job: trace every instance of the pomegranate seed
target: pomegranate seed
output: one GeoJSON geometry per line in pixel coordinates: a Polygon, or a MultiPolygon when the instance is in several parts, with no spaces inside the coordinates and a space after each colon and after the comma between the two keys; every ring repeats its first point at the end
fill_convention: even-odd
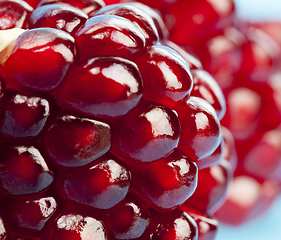
{"type": "Polygon", "coordinates": [[[11,82],[14,79],[25,87],[36,90],[43,91],[52,90],[61,82],[70,66],[74,61],[76,52],[74,39],[67,33],[63,31],[50,28],[39,28],[37,29],[32,29],[22,33],[15,43],[10,43],[6,49],[0,53],[1,63],[5,68],[5,69],[11,77],[11,82]]]}
{"type": "Polygon", "coordinates": [[[148,211],[146,209],[135,197],[131,195],[127,195],[126,199],[121,202],[109,211],[109,220],[114,233],[116,239],[134,239],[142,236],[147,228],[149,224],[150,220],[148,211]]]}
{"type": "Polygon", "coordinates": [[[219,145],[221,141],[221,131],[219,121],[217,118],[215,111],[209,103],[202,99],[197,97],[190,97],[188,100],[176,106],[176,110],[179,116],[182,128],[181,135],[179,143],[178,148],[190,158],[194,161],[196,161],[208,156],[214,152],[219,145]]]}
{"type": "Polygon", "coordinates": [[[195,54],[191,52],[187,49],[183,47],[181,47],[175,44],[175,43],[168,40],[161,40],[162,44],[167,46],[173,49],[179,53],[184,59],[188,65],[191,70],[194,69],[202,69],[203,67],[201,62],[198,57],[194,55],[195,54]]]}
{"type": "Polygon", "coordinates": [[[193,77],[194,84],[193,89],[191,93],[192,96],[200,97],[210,103],[215,110],[220,121],[223,118],[226,111],[226,104],[224,96],[222,91],[216,81],[209,73],[204,70],[192,70],[191,73],[193,77]]]}
{"type": "Polygon", "coordinates": [[[247,220],[252,219],[259,215],[263,212],[269,207],[279,191],[279,189],[276,183],[268,180],[267,181],[259,182],[255,179],[249,176],[245,175],[238,175],[240,176],[235,176],[234,180],[230,186],[230,189],[227,198],[227,200],[224,204],[215,214],[218,219],[226,223],[237,225],[247,221],[247,220]],[[231,218],[227,217],[231,215],[231,218]]]}
{"type": "Polygon", "coordinates": [[[39,195],[35,197],[29,198],[31,197],[22,197],[11,202],[10,208],[13,218],[13,226],[17,232],[24,234],[29,234],[35,236],[42,230],[46,223],[52,216],[57,211],[58,205],[57,201],[54,197],[47,194],[39,195]]]}
{"type": "Polygon", "coordinates": [[[38,149],[32,146],[10,146],[2,143],[0,146],[1,157],[1,165],[3,166],[0,171],[0,180],[1,178],[2,191],[15,195],[28,194],[36,193],[41,191],[47,188],[53,182],[54,178],[53,173],[51,172],[46,164],[44,159],[38,149]]]}
{"type": "Polygon", "coordinates": [[[146,165],[142,166],[140,172],[133,175],[137,177],[139,173],[140,175],[139,180],[136,184],[137,188],[141,190],[143,195],[154,208],[159,211],[167,211],[175,208],[179,206],[189,198],[194,192],[197,186],[197,175],[198,171],[195,163],[187,159],[180,151],[175,151],[167,157],[146,165]]]}
{"type": "Polygon", "coordinates": [[[225,200],[227,191],[230,183],[232,179],[232,172],[228,161],[224,160],[220,164],[212,166],[208,168],[203,169],[198,172],[198,185],[194,193],[184,204],[184,206],[188,206],[198,210],[209,214],[213,214],[222,204],[225,200]]]}
{"type": "Polygon", "coordinates": [[[177,147],[180,133],[180,124],[177,115],[172,111],[164,106],[148,102],[143,102],[143,104],[139,106],[128,114],[125,119],[121,121],[114,135],[113,151],[118,157],[126,159],[127,158],[144,162],[151,162],[164,157],[177,147]]]}
{"type": "Polygon", "coordinates": [[[168,47],[161,45],[154,45],[143,55],[137,60],[137,64],[140,70],[143,77],[144,85],[144,93],[143,97],[145,100],[158,102],[164,105],[169,106],[174,106],[175,104],[183,99],[188,97],[191,91],[193,83],[192,77],[189,69],[186,63],[178,53],[172,49],[168,47]]]}
{"type": "Polygon", "coordinates": [[[118,4],[114,5],[110,5],[103,8],[94,14],[97,15],[114,15],[122,17],[129,20],[131,22],[137,27],[138,27],[145,37],[147,46],[148,45],[150,45],[159,40],[159,38],[157,30],[153,20],[148,14],[141,9],[130,4],[118,4]]]}
{"type": "Polygon", "coordinates": [[[167,27],[166,27],[164,22],[162,18],[158,12],[152,8],[151,8],[148,6],[138,2],[131,2],[130,4],[135,6],[141,9],[149,15],[152,19],[157,30],[159,37],[159,39],[167,39],[169,35],[169,33],[167,27]]]}
{"type": "Polygon", "coordinates": [[[50,4],[67,5],[68,5],[81,10],[87,14],[90,15],[94,14],[94,13],[100,9],[100,8],[105,7],[105,4],[103,0],[43,0],[41,1],[40,1],[38,6],[46,5],[50,4]]]}
{"type": "Polygon", "coordinates": [[[27,25],[28,19],[33,9],[29,4],[24,1],[18,0],[6,0],[0,2],[0,28],[1,30],[15,28],[15,27],[20,28],[27,28],[27,25]]]}
{"type": "Polygon", "coordinates": [[[108,159],[80,171],[74,175],[72,174],[64,180],[63,187],[67,198],[68,198],[74,201],[100,209],[108,209],[114,206],[122,200],[126,195],[128,191],[130,184],[131,175],[123,166],[119,164],[112,158],[108,158],[108,159]]]}
{"type": "Polygon", "coordinates": [[[36,8],[32,13],[29,19],[30,26],[33,28],[47,27],[59,29],[69,33],[74,36],[77,31],[86,21],[89,17],[83,11],[73,7],[52,4],[36,8]]]}
{"type": "Polygon", "coordinates": [[[195,220],[198,227],[198,240],[215,240],[218,230],[218,225],[219,225],[218,221],[211,217],[207,215],[195,210],[196,209],[189,208],[185,206],[184,205],[181,209],[186,212],[195,220]]]}
{"type": "Polygon", "coordinates": [[[94,238],[102,240],[108,240],[108,236],[103,223],[95,218],[87,215],[85,216],[78,213],[71,212],[67,212],[60,215],[54,223],[51,228],[43,239],[47,240],[48,239],[58,240],[61,239],[89,239],[94,238]]]}
{"type": "Polygon", "coordinates": [[[41,97],[36,96],[32,95],[30,96],[14,92],[10,92],[6,91],[5,94],[6,101],[5,101],[3,118],[1,122],[0,129],[1,138],[13,138],[30,137],[34,137],[38,135],[43,128],[50,114],[50,105],[48,100],[41,97]]]}
{"type": "Polygon", "coordinates": [[[169,213],[165,213],[157,215],[157,226],[154,226],[154,229],[152,230],[152,234],[150,235],[152,240],[162,240],[187,239],[194,240],[198,239],[198,231],[196,223],[194,219],[190,217],[187,213],[184,212],[179,210],[176,210],[169,213]]]}
{"type": "Polygon", "coordinates": [[[83,62],[71,72],[62,86],[58,93],[58,97],[62,105],[95,116],[104,118],[117,117],[124,115],[137,105],[142,95],[142,78],[136,65],[132,62],[125,59],[113,57],[99,57],[95,58],[92,58],[85,62],[83,62]]]}
{"type": "Polygon", "coordinates": [[[74,167],[79,166],[83,166],[97,159],[109,151],[111,144],[111,135],[110,126],[104,123],[90,119],[73,117],[75,116],[65,115],[66,116],[59,117],[50,127],[45,137],[45,145],[47,150],[54,160],[60,165],[74,167]]]}
{"type": "Polygon", "coordinates": [[[128,59],[135,59],[139,53],[143,50],[145,43],[145,38],[141,31],[132,23],[128,20],[124,18],[118,16],[112,15],[98,15],[100,16],[95,16],[87,20],[83,27],[80,28],[76,34],[75,38],[77,43],[80,55],[81,60],[93,57],[100,56],[113,56],[122,57],[128,59]]]}

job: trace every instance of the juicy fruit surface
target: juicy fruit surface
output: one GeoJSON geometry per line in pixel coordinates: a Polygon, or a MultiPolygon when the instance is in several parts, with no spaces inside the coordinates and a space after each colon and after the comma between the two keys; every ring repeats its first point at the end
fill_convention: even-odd
{"type": "MultiPolygon", "coordinates": [[[[28,1],[25,25],[15,25],[26,30],[6,45],[0,53],[0,199],[1,203],[0,216],[3,232],[0,239],[101,239],[138,239],[143,240],[214,239],[217,225],[209,215],[223,201],[232,173],[222,159],[228,162],[231,144],[222,132],[220,121],[225,113],[225,99],[215,80],[203,70],[200,61],[195,57],[167,39],[167,31],[159,14],[152,9],[140,3],[107,5],[101,0],[44,0],[40,2],[28,1]],[[210,226],[210,232],[200,228],[200,224],[210,226]],[[195,202],[197,198],[204,199],[199,207],[195,202]],[[211,179],[210,184],[204,188],[204,183],[211,179]]],[[[12,20],[16,23],[19,9],[11,4],[12,20]]]]}

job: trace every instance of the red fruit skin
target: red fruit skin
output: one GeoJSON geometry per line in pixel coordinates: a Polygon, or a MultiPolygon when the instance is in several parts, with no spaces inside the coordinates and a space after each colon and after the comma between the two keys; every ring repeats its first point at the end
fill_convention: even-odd
{"type": "Polygon", "coordinates": [[[78,213],[66,210],[61,214],[57,218],[55,222],[53,223],[51,227],[41,239],[46,240],[52,239],[53,240],[70,239],[68,240],[93,239],[107,240],[109,239],[103,222],[91,216],[87,215],[82,215],[78,213]]]}
{"type": "Polygon", "coordinates": [[[157,161],[139,167],[139,172],[133,173],[133,176],[136,176],[135,189],[141,190],[143,196],[148,204],[149,204],[158,211],[163,212],[169,211],[178,207],[190,197],[194,192],[197,186],[197,178],[198,170],[196,164],[188,159],[179,151],[175,151],[166,157],[157,161]]]}
{"type": "Polygon", "coordinates": [[[55,4],[47,5],[36,8],[32,13],[29,19],[29,24],[31,28],[35,28],[46,27],[54,28],[65,31],[74,36],[78,29],[85,23],[88,18],[87,14],[80,10],[76,8],[69,6],[63,6],[55,4]]]}
{"type": "Polygon", "coordinates": [[[63,166],[72,167],[83,166],[92,162],[108,152],[111,146],[111,130],[109,125],[105,123],[85,118],[80,118],[69,115],[65,115],[56,119],[50,127],[47,132],[44,139],[46,149],[55,162],[63,166]]]}
{"type": "Polygon", "coordinates": [[[263,181],[258,181],[254,178],[248,175],[236,175],[230,186],[229,193],[228,191],[227,199],[223,205],[215,212],[214,216],[220,221],[233,225],[240,225],[246,222],[259,216],[267,210],[280,191],[280,189],[277,183],[269,180],[263,181]]]}
{"type": "Polygon", "coordinates": [[[80,60],[82,60],[98,56],[112,56],[121,57],[127,59],[135,59],[138,55],[143,49],[145,45],[145,38],[141,31],[132,23],[126,19],[118,16],[110,15],[100,15],[89,18],[86,22],[83,27],[80,28],[76,34],[75,38],[79,51],[80,56],[80,60]]]}
{"type": "Polygon", "coordinates": [[[19,138],[23,138],[34,137],[38,135],[44,127],[45,124],[48,118],[51,113],[49,101],[45,98],[33,95],[27,95],[15,92],[5,91],[5,96],[2,103],[1,115],[0,120],[0,139],[6,139],[6,140],[19,138]]]}
{"type": "Polygon", "coordinates": [[[187,213],[195,220],[198,227],[198,240],[215,240],[219,227],[219,222],[215,219],[212,217],[211,217],[205,213],[203,213],[192,208],[186,207],[188,206],[183,205],[181,208],[181,210],[185,211],[187,213]]]}
{"type": "Polygon", "coordinates": [[[224,203],[229,186],[233,178],[233,173],[230,165],[227,160],[223,160],[220,164],[212,166],[208,168],[203,169],[198,172],[198,184],[196,189],[192,196],[186,201],[183,205],[187,207],[191,207],[203,213],[207,213],[211,215],[224,203]]]}
{"type": "Polygon", "coordinates": [[[2,167],[0,172],[1,186],[1,193],[15,195],[30,194],[39,192],[45,189],[51,185],[54,179],[53,173],[51,172],[46,164],[44,159],[38,149],[32,146],[12,146],[6,145],[2,143],[0,147],[1,156],[1,163],[2,167]]]}
{"type": "Polygon", "coordinates": [[[221,131],[220,124],[215,111],[209,103],[202,99],[197,97],[191,97],[187,100],[180,104],[175,107],[176,112],[178,113],[181,125],[181,134],[179,144],[177,148],[181,151],[187,156],[194,161],[199,161],[203,158],[208,156],[214,152],[219,145],[221,141],[221,131]]]}
{"type": "Polygon", "coordinates": [[[115,118],[124,115],[137,105],[142,96],[143,88],[143,82],[139,71],[136,65],[132,62],[125,59],[114,57],[98,57],[96,58],[92,58],[86,61],[82,62],[70,72],[68,76],[56,94],[59,103],[66,108],[68,108],[101,118],[115,118]]]}
{"type": "Polygon", "coordinates": [[[0,53],[1,63],[9,77],[9,78],[4,79],[8,81],[7,85],[17,83],[26,88],[41,91],[49,91],[57,87],[64,77],[70,66],[74,62],[76,51],[75,41],[73,37],[67,33],[63,31],[51,28],[41,28],[39,29],[32,29],[25,32],[14,42],[10,43],[7,48],[0,53]],[[49,68],[45,68],[47,64],[49,68]]]}
{"type": "Polygon", "coordinates": [[[57,199],[52,196],[48,194],[40,194],[29,197],[24,196],[15,200],[11,201],[9,210],[11,215],[10,214],[11,220],[11,225],[14,230],[13,231],[23,234],[30,235],[35,237],[40,235],[40,232],[44,227],[49,219],[55,214],[59,207],[57,199]]]}
{"type": "Polygon", "coordinates": [[[0,2],[0,30],[11,29],[16,27],[18,28],[22,28],[26,29],[27,25],[28,19],[33,9],[29,4],[24,1],[18,0],[6,0],[0,2]]]}
{"type": "Polygon", "coordinates": [[[97,12],[96,11],[95,15],[114,15],[122,17],[129,20],[131,22],[138,27],[145,37],[147,46],[159,41],[159,36],[156,27],[152,18],[146,12],[139,8],[131,4],[116,4],[112,5],[109,5],[101,9],[97,12]]]}
{"type": "Polygon", "coordinates": [[[142,103],[125,116],[125,118],[120,120],[116,127],[116,132],[113,133],[113,145],[111,151],[121,159],[129,164],[135,160],[139,162],[152,162],[164,157],[177,147],[180,135],[180,125],[178,117],[175,112],[161,105],[155,103],[142,101],[142,103]]]}
{"type": "Polygon", "coordinates": [[[150,214],[146,208],[132,195],[128,194],[126,198],[114,207],[109,210],[108,213],[109,218],[108,219],[111,228],[114,233],[115,239],[133,239],[141,237],[144,233],[148,226],[150,222],[150,214]]]}
{"type": "Polygon", "coordinates": [[[193,84],[192,76],[191,75],[190,70],[183,58],[174,50],[166,46],[158,44],[160,45],[154,45],[145,52],[136,62],[139,68],[143,78],[144,84],[144,88],[143,99],[150,101],[154,101],[164,105],[172,107],[174,106],[183,99],[189,97],[193,84]]]}
{"type": "Polygon", "coordinates": [[[103,0],[43,0],[37,5],[40,6],[51,4],[68,5],[81,10],[87,14],[87,15],[91,15],[93,14],[101,8],[105,6],[105,4],[103,0]]]}
{"type": "Polygon", "coordinates": [[[114,206],[124,199],[129,189],[131,180],[131,176],[130,172],[116,161],[114,156],[107,156],[104,160],[91,166],[88,166],[82,170],[78,172],[66,176],[62,183],[62,188],[64,192],[65,197],[75,202],[88,206],[99,209],[108,209],[114,206]]]}
{"type": "Polygon", "coordinates": [[[224,117],[226,110],[226,104],[224,95],[221,89],[216,81],[207,71],[203,70],[191,70],[191,73],[193,77],[193,81],[194,83],[191,95],[192,96],[198,97],[203,99],[210,103],[215,110],[217,114],[219,120],[220,120],[224,117]]]}

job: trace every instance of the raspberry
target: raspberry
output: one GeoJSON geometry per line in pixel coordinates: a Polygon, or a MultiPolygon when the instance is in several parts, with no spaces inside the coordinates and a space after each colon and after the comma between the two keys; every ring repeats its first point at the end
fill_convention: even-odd
{"type": "MultiPolygon", "coordinates": [[[[223,201],[232,173],[228,168],[231,164],[229,159],[233,148],[227,132],[221,129],[220,121],[225,113],[225,100],[220,89],[211,76],[203,68],[198,58],[167,39],[168,33],[163,21],[158,13],[147,6],[137,3],[106,5],[100,0],[44,0],[39,3],[29,0],[34,8],[26,15],[25,24],[20,26],[23,30],[14,29],[4,30],[0,35],[6,36],[0,55],[0,163],[1,239],[96,239],[113,240],[117,239],[162,240],[186,239],[193,240],[214,239],[218,223],[209,215],[223,201]],[[203,230],[202,225],[209,225],[209,231],[203,230]],[[210,181],[209,185],[204,188],[204,182],[210,181]],[[201,204],[195,203],[199,197],[201,204]]],[[[10,4],[14,16],[21,12],[10,4]]]]}

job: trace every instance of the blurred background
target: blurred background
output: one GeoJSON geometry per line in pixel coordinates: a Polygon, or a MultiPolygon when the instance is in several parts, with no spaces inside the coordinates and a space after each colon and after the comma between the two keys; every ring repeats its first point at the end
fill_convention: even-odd
{"type": "MultiPolygon", "coordinates": [[[[266,240],[277,240],[281,239],[281,195],[275,201],[268,211],[255,219],[240,226],[221,225],[216,240],[266,240]]],[[[239,18],[255,22],[266,21],[281,21],[281,0],[235,0],[236,4],[237,12],[239,18]]]]}

